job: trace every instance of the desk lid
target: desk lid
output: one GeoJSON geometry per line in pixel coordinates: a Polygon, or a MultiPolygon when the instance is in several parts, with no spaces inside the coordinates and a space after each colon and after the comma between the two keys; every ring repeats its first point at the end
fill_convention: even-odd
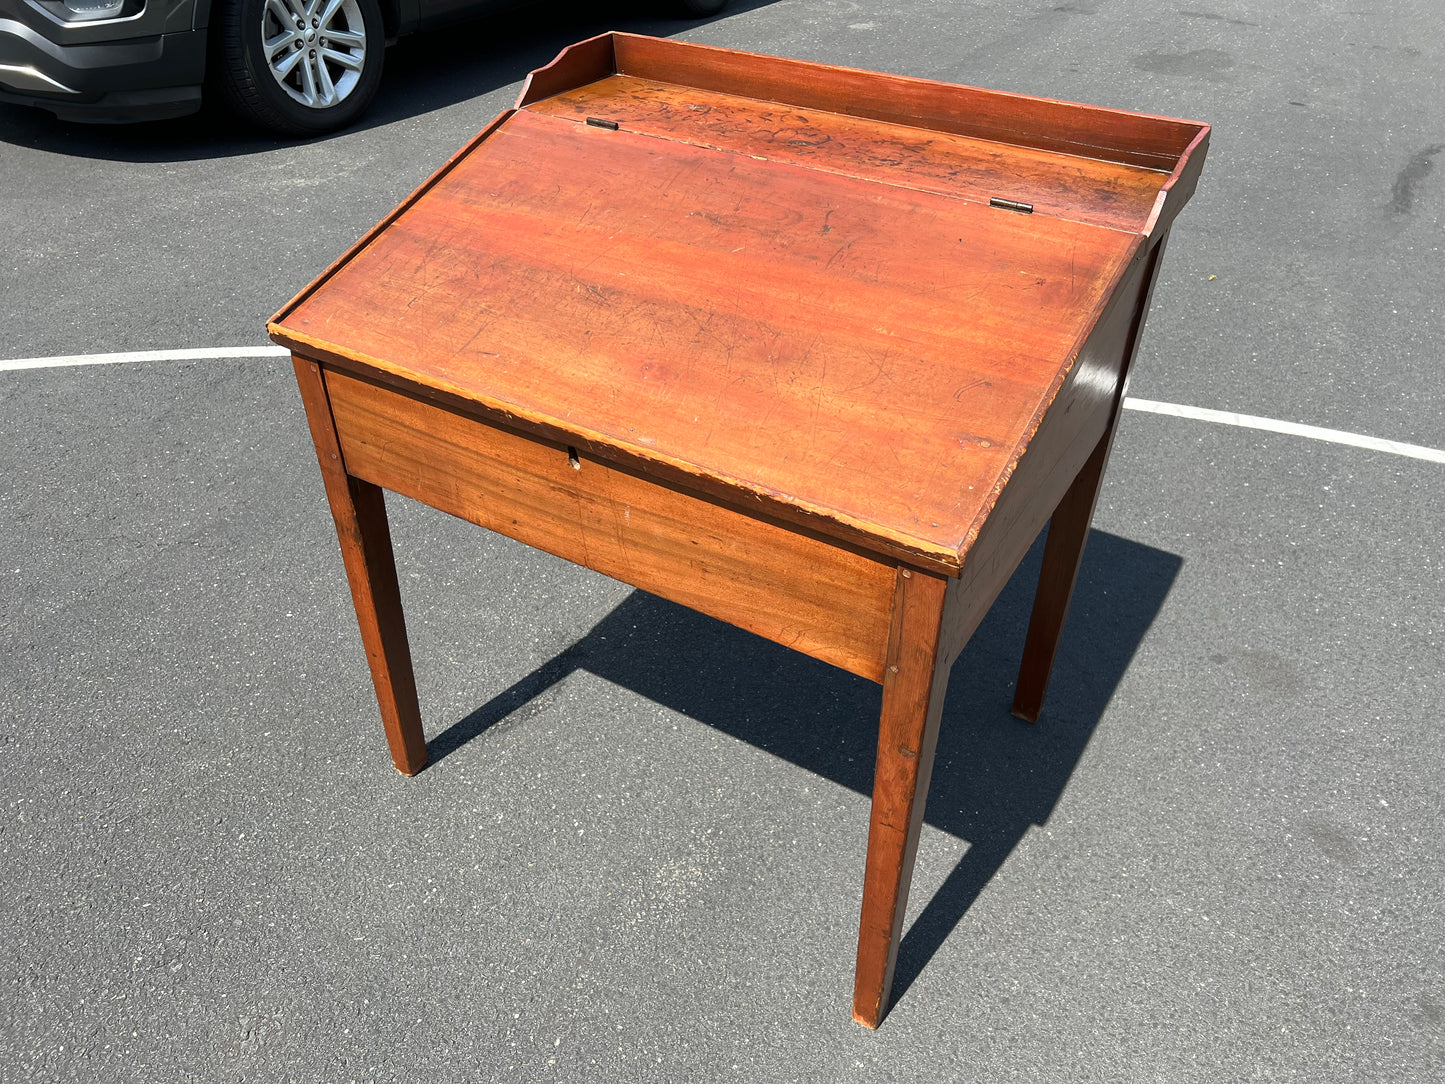
{"type": "Polygon", "coordinates": [[[579,44],[530,77],[518,102],[272,320],[271,337],[303,355],[333,362],[721,498],[872,548],[955,570],[1128,266],[1185,201],[1202,162],[1207,126],[614,33],[579,44]]]}

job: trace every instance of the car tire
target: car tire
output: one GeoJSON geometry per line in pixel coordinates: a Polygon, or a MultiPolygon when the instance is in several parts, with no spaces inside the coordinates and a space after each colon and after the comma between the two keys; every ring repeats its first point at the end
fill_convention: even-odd
{"type": "Polygon", "coordinates": [[[329,133],[353,123],[366,109],[380,84],[386,33],[378,0],[224,0],[212,28],[210,66],[213,83],[228,107],[243,120],[275,134],[299,137],[329,133]]]}

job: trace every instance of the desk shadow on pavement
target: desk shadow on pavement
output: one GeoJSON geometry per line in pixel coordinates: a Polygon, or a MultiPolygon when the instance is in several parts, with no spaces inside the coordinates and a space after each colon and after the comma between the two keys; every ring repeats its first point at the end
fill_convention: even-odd
{"type": "MultiPolygon", "coordinates": [[[[952,670],[926,813],[927,824],[967,841],[970,847],[903,936],[892,999],[901,998],[1030,828],[1047,822],[1133,656],[1161,607],[1182,565],[1181,557],[1095,529],[1091,533],[1040,723],[1027,725],[1009,712],[1042,551],[1041,535],[952,670]]],[[[437,762],[581,668],[864,795],[871,795],[880,697],[880,686],[641,591],[635,591],[576,644],[429,741],[431,760],[437,762]]]]}

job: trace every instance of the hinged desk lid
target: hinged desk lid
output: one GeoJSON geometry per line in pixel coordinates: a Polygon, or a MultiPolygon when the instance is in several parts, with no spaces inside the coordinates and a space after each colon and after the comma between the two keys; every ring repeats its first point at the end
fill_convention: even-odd
{"type": "MultiPolygon", "coordinates": [[[[485,416],[581,444],[624,464],[692,479],[741,505],[811,517],[824,529],[956,567],[1126,268],[1140,252],[1188,155],[1171,171],[848,115],[845,101],[822,113],[734,94],[709,66],[728,51],[610,35],[571,49],[529,83],[521,109],[504,117],[275,319],[272,337],[304,354],[337,360],[464,400],[485,416]],[[625,51],[655,47],[665,54],[668,80],[624,70],[625,51]],[[779,138],[776,115],[786,108],[802,138],[779,138]],[[1017,184],[1004,188],[1011,157],[1020,162],[1017,184]],[[549,96],[529,102],[543,73],[549,96]],[[1034,209],[988,205],[994,196],[1034,209]],[[702,76],[688,85],[689,62],[702,76]]],[[[912,80],[937,96],[1036,101],[912,80]]],[[[769,71],[842,70],[764,58],[769,71]]],[[[897,78],[843,72],[883,93],[897,78]]]]}

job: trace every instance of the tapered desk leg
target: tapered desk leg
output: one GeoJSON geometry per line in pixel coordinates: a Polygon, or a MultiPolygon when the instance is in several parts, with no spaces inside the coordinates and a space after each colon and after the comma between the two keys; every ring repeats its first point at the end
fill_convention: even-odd
{"type": "Polygon", "coordinates": [[[1140,282],[1139,292],[1125,342],[1120,374],[1110,421],[1101,439],[1052,515],[1037,592],[1016,687],[1012,714],[1030,722],[1036,722],[1040,713],[1057,648],[1070,603],[1096,503],[1118,422],[1130,369],[1138,349],[1168,235],[1167,230],[1155,240],[1140,282]]]}
{"type": "Polygon", "coordinates": [[[886,1012],[937,741],[948,676],[948,662],[940,648],[947,580],[906,568],[899,571],[885,675],[857,957],[853,1010],[854,1019],[868,1028],[877,1028],[886,1012]]]}
{"type": "Polygon", "coordinates": [[[1039,581],[1017,682],[1012,714],[1033,723],[1038,719],[1081,562],[1113,435],[1113,426],[1106,432],[1051,516],[1039,581]]]}
{"type": "Polygon", "coordinates": [[[427,753],[382,491],[377,486],[348,475],[344,469],[324,381],[317,364],[296,356],[293,361],[339,539],[361,633],[391,754],[396,768],[405,775],[414,775],[427,765],[427,753]]]}

